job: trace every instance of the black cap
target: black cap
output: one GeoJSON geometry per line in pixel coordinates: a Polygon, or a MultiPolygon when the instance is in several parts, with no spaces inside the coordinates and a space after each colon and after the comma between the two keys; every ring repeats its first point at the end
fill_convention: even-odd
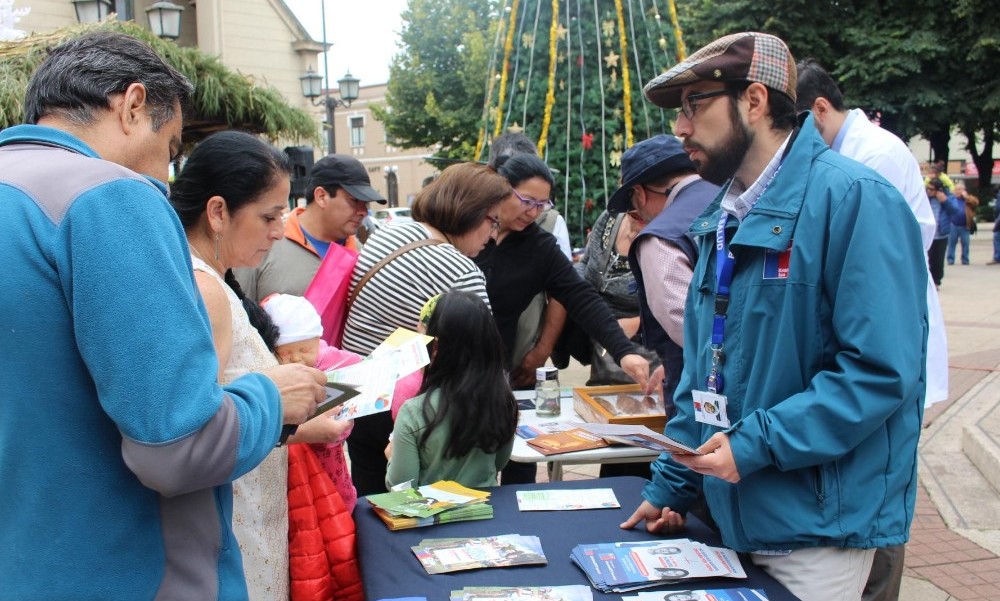
{"type": "Polygon", "coordinates": [[[638,143],[624,152],[621,158],[622,176],[622,185],[610,196],[607,207],[609,213],[619,213],[631,210],[631,191],[633,186],[652,181],[669,174],[684,171],[696,172],[696,168],[684,150],[681,142],[676,136],[661,134],[638,143]]]}
{"type": "Polygon", "coordinates": [[[387,204],[386,199],[370,185],[370,179],[367,171],[361,162],[351,156],[334,154],[326,156],[317,161],[312,167],[306,196],[308,201],[312,201],[315,187],[323,187],[338,186],[346,190],[351,196],[360,201],[387,204]]]}

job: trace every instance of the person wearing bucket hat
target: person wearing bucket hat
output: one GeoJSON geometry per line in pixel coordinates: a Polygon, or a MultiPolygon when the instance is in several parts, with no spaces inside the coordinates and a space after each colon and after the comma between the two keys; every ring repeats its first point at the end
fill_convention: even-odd
{"type": "Polygon", "coordinates": [[[672,396],[679,380],[683,364],[683,330],[684,308],[698,250],[688,231],[691,224],[718,194],[719,187],[702,180],[677,137],[662,134],[638,143],[624,152],[622,159],[622,184],[612,195],[608,205],[609,212],[628,213],[642,228],[631,244],[628,255],[630,268],[635,279],[639,303],[640,329],[644,346],[656,351],[663,366],[651,376],[663,380],[663,402],[672,409],[672,396]]]}
{"type": "Polygon", "coordinates": [[[295,209],[286,219],[283,239],[276,242],[260,265],[253,269],[236,270],[237,279],[247,297],[259,302],[274,293],[283,293],[301,296],[308,287],[332,244],[336,244],[357,252],[361,246],[355,234],[368,213],[368,204],[372,202],[387,204],[385,198],[372,187],[366,168],[360,161],[348,155],[327,155],[313,165],[306,190],[306,206],[295,209]]]}
{"type": "Polygon", "coordinates": [[[684,317],[685,367],[674,396],[675,413],[666,426],[671,436],[699,450],[700,455],[659,457],[651,466],[652,478],[642,492],[644,500],[622,527],[631,528],[642,522],[651,533],[679,529],[698,489],[702,489],[725,546],[744,553],[804,601],[860,600],[876,549],[906,542],[915,507],[917,445],[923,408],[927,327],[926,278],[920,229],[902,194],[870,168],[834,152],[825,144],[810,113],[795,114],[796,65],[784,42],[772,35],[750,32],[721,37],[646,85],[646,98],[663,107],[681,107],[674,130],[701,176],[724,189],[690,226],[699,248],[684,317]],[[891,237],[884,234],[886,222],[895,224],[891,237]]]}

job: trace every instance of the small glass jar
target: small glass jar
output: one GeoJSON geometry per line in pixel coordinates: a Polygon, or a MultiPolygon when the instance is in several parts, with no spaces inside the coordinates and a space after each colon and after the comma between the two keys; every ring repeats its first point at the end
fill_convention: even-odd
{"type": "Polygon", "coordinates": [[[559,416],[561,413],[560,400],[560,389],[558,377],[558,369],[554,367],[541,367],[536,369],[536,414],[540,416],[559,416]]]}

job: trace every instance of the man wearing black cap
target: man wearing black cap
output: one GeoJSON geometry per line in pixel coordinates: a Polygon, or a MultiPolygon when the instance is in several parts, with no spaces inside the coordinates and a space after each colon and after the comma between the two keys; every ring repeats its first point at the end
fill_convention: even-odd
{"type": "Polygon", "coordinates": [[[652,478],[643,491],[643,503],[621,527],[630,528],[642,522],[651,533],[678,530],[698,490],[702,489],[725,545],[749,557],[803,601],[860,601],[875,549],[906,542],[915,506],[917,445],[924,397],[924,356],[927,335],[926,278],[919,225],[900,193],[873,170],[829,150],[809,114],[795,119],[796,65],[784,42],[768,33],[742,33],[719,38],[646,85],[645,96],[660,107],[681,109],[674,129],[702,177],[723,187],[722,193],[691,226],[700,248],[685,311],[685,367],[675,395],[675,414],[666,427],[671,436],[699,450],[699,455],[662,456],[651,465],[652,478]],[[891,236],[883,231],[886,222],[895,224],[891,236]]]}
{"type": "Polygon", "coordinates": [[[352,157],[344,155],[328,155],[313,164],[306,193],[307,206],[295,209],[285,221],[284,238],[275,243],[258,268],[235,270],[237,278],[247,297],[258,302],[275,292],[302,296],[316,273],[331,244],[338,244],[357,252],[360,245],[355,234],[368,212],[368,202],[386,204],[386,200],[371,186],[367,171],[361,162],[352,157]]]}
{"type": "Polygon", "coordinates": [[[629,252],[629,264],[636,281],[640,310],[640,330],[644,346],[656,351],[662,364],[650,379],[664,378],[662,396],[665,404],[672,409],[672,400],[683,366],[683,326],[685,303],[697,254],[696,244],[687,231],[694,220],[718,194],[719,187],[702,180],[677,138],[669,135],[659,135],[635,144],[622,155],[622,184],[610,197],[608,207],[610,213],[627,212],[642,228],[632,243],[629,252]]]}

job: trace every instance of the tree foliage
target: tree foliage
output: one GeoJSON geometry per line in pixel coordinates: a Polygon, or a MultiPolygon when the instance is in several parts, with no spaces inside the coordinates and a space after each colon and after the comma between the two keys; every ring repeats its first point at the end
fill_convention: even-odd
{"type": "Polygon", "coordinates": [[[699,46],[723,34],[749,30],[765,31],[783,38],[796,58],[814,57],[838,79],[849,104],[879,115],[882,125],[906,139],[919,134],[930,141],[935,160],[948,160],[948,142],[955,129],[965,135],[972,155],[981,173],[980,187],[988,187],[993,145],[1000,122],[1000,79],[996,67],[1000,62],[1000,15],[993,0],[961,0],[944,4],[931,0],[885,0],[878,2],[835,0],[774,0],[765,4],[742,0],[697,0],[685,5],[683,23],[699,46]]]}
{"type": "Polygon", "coordinates": [[[400,51],[392,61],[385,107],[374,108],[375,115],[384,125],[387,133],[402,147],[433,147],[441,149],[437,155],[447,157],[471,157],[481,116],[488,61],[493,42],[491,28],[496,16],[491,0],[410,0],[407,10],[403,14],[403,29],[400,35],[400,51]]]}
{"type": "MultiPolygon", "coordinates": [[[[391,136],[404,146],[439,146],[438,156],[484,160],[490,139],[496,131],[521,130],[537,143],[542,134],[548,85],[553,4],[551,0],[521,0],[517,3],[500,0],[411,0],[404,19],[400,54],[393,61],[385,107],[377,112],[391,136]],[[509,32],[513,32],[502,102],[500,97],[505,41],[509,32]]],[[[632,133],[637,141],[670,130],[671,114],[645,102],[642,95],[643,84],[676,61],[675,44],[668,15],[658,16],[656,3],[649,0],[623,0],[626,50],[622,51],[619,25],[614,1],[560,0],[559,5],[552,112],[543,156],[557,173],[553,197],[568,223],[575,244],[582,244],[586,231],[606,205],[606,198],[616,187],[619,175],[619,158],[626,146],[624,68],[628,64],[632,133]]]]}
{"type": "MultiPolygon", "coordinates": [[[[879,117],[883,126],[906,139],[918,134],[930,140],[935,160],[946,160],[952,131],[964,134],[981,175],[981,185],[988,185],[994,141],[1000,137],[1000,14],[993,0],[958,0],[944,5],[934,0],[772,0],[766,4],[749,0],[691,0],[677,4],[686,45],[691,51],[724,34],[750,30],[771,32],[785,39],[796,58],[815,58],[839,80],[848,103],[879,117]]],[[[405,15],[400,52],[392,64],[387,103],[377,114],[400,145],[439,147],[438,156],[482,160],[494,131],[520,128],[536,142],[542,133],[545,110],[552,0],[411,0],[405,15]],[[506,32],[512,25],[514,31],[504,99],[499,98],[506,32]],[[510,11],[517,4],[517,13],[511,26],[510,11]]],[[[555,99],[543,158],[557,171],[555,197],[577,244],[602,209],[619,176],[619,157],[627,144],[625,97],[631,100],[632,131],[635,141],[670,130],[674,112],[660,110],[644,100],[642,88],[651,78],[677,62],[676,41],[664,1],[622,0],[625,32],[620,31],[614,1],[559,0],[555,99]],[[629,94],[624,91],[623,66],[630,71],[629,94]],[[628,48],[622,53],[619,34],[624,33],[628,48]]]]}
{"type": "Polygon", "coordinates": [[[233,128],[263,134],[271,140],[286,139],[315,141],[318,137],[316,123],[308,113],[290,105],[277,89],[259,84],[250,78],[226,67],[217,57],[207,55],[196,48],[179,46],[171,41],[161,39],[133,22],[110,19],[98,24],[70,26],[45,33],[35,34],[15,42],[0,43],[0,129],[21,123],[23,119],[23,98],[32,74],[47,55],[49,48],[90,31],[101,30],[119,31],[136,37],[147,43],[167,62],[187,77],[195,86],[191,109],[185,117],[184,138],[185,144],[195,143],[216,130],[233,128]]]}

